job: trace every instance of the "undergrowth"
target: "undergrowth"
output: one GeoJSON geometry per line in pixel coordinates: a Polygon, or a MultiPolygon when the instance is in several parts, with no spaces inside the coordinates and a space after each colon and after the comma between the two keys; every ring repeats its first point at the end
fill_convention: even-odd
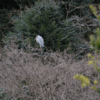
{"type": "MultiPolygon", "coordinates": [[[[89,86],[90,88],[96,90],[100,95],[100,62],[99,64],[100,56],[100,28],[97,28],[95,32],[95,35],[91,35],[90,38],[90,45],[92,46],[92,50],[93,48],[98,55],[99,56],[97,60],[97,57],[93,56],[92,54],[88,54],[89,59],[88,64],[89,65],[93,65],[94,69],[98,72],[98,79],[96,80],[92,80],[93,83],[91,84],[90,78],[85,76],[81,74],[77,74],[73,77],[76,79],[80,80],[81,82],[82,87],[89,86]]],[[[100,21],[100,15],[98,15],[96,7],[92,5],[90,5],[90,7],[93,13],[96,17],[98,21],[99,23],[100,21]]],[[[100,4],[98,7],[99,11],[100,9],[100,4]]]]}
{"type": "Polygon", "coordinates": [[[35,7],[29,8],[27,10],[20,13],[19,17],[12,17],[12,19],[14,22],[14,27],[13,32],[9,32],[8,36],[6,37],[9,37],[4,39],[5,43],[12,38],[12,39],[16,37],[16,44],[20,45],[19,46],[19,48],[25,48],[29,43],[32,46],[34,46],[36,42],[35,43],[34,39],[38,33],[40,35],[44,38],[45,43],[45,47],[48,49],[53,49],[55,51],[59,49],[62,51],[70,45],[71,50],[72,52],[76,50],[78,48],[74,46],[76,45],[75,44],[81,43],[79,37],[79,32],[74,28],[76,27],[68,27],[73,24],[71,23],[73,22],[64,20],[63,14],[61,10],[58,5],[45,2],[43,3],[39,3],[34,6],[35,7]],[[74,30],[76,31],[73,31],[74,30]]]}

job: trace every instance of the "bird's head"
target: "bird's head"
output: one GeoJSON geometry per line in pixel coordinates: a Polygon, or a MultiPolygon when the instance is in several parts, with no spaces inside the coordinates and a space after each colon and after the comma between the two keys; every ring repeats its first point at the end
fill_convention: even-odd
{"type": "Polygon", "coordinates": [[[36,40],[37,36],[36,36],[34,40],[36,40]]]}
{"type": "Polygon", "coordinates": [[[33,40],[36,40],[39,36],[40,35],[36,35],[35,39],[33,40]]]}

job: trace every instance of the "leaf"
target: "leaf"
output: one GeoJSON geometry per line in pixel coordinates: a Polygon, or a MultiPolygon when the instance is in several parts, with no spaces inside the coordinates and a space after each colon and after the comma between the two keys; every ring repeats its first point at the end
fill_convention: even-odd
{"type": "Polygon", "coordinates": [[[73,78],[76,79],[74,78],[78,78],[78,72],[73,78]]]}
{"type": "Polygon", "coordinates": [[[93,63],[93,61],[88,61],[88,65],[94,64],[93,63]]]}
{"type": "Polygon", "coordinates": [[[86,56],[91,57],[91,54],[90,53],[86,56]]]}
{"type": "Polygon", "coordinates": [[[83,75],[79,75],[77,74],[73,77],[81,81],[82,88],[83,87],[90,85],[90,81],[89,78],[83,75]]]}
{"type": "Polygon", "coordinates": [[[97,87],[96,86],[92,86],[91,89],[97,90],[97,87]]]}
{"type": "Polygon", "coordinates": [[[82,87],[88,86],[86,84],[86,83],[83,82],[81,83],[82,87]]]}
{"type": "Polygon", "coordinates": [[[96,80],[94,80],[94,84],[97,85],[98,81],[96,80]]]}

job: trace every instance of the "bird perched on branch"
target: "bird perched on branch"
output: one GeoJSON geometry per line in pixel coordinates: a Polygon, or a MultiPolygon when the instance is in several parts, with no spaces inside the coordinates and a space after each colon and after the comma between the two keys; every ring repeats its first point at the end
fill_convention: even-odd
{"type": "Polygon", "coordinates": [[[44,47],[44,39],[41,37],[43,36],[37,35],[35,39],[36,41],[40,46],[40,48],[44,47]]]}

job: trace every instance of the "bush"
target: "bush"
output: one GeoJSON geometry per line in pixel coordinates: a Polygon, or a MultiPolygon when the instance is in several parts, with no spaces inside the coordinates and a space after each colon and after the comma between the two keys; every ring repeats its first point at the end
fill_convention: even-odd
{"type": "MultiPolygon", "coordinates": [[[[95,51],[100,51],[100,28],[97,28],[95,32],[95,35],[90,35],[90,43],[93,49],[97,50],[95,51]]],[[[100,15],[97,14],[97,10],[96,7],[95,7],[91,5],[90,6],[90,7],[93,13],[96,17],[98,21],[99,23],[100,21],[100,15]]],[[[100,10],[100,5],[98,7],[100,10]]]]}
{"type": "MultiPolygon", "coordinates": [[[[60,7],[62,10],[65,17],[65,18],[68,17],[75,15],[77,15],[81,17],[82,15],[82,17],[88,15],[89,14],[88,5],[89,4],[93,2],[93,0],[63,0],[62,2],[58,2],[60,7]]],[[[57,0],[57,1],[58,1],[59,0],[57,0]]]]}
{"type": "MultiPolygon", "coordinates": [[[[90,88],[96,90],[100,95],[100,80],[99,82],[100,78],[97,80],[99,81],[95,80],[91,80],[93,81],[93,84],[90,83],[90,79],[89,78],[85,76],[80,74],[81,75],[77,74],[73,77],[76,79],[80,80],[81,82],[82,87],[89,86],[90,88]]],[[[90,36],[90,44],[92,45],[93,49],[97,51],[98,53],[100,50],[100,28],[97,28],[95,33],[97,34],[95,36],[93,35],[90,36]]],[[[100,76],[100,63],[99,65],[97,58],[96,60],[95,56],[93,56],[90,54],[88,54],[89,59],[88,64],[89,65],[93,65],[96,70],[98,72],[99,78],[100,76]]],[[[97,14],[97,12],[96,7],[92,6],[91,4],[90,7],[94,15],[95,15],[99,22],[100,22],[100,15],[97,14]]],[[[100,9],[100,6],[97,7],[100,9]]],[[[100,59],[100,56],[99,57],[100,59]]]]}
{"type": "Polygon", "coordinates": [[[63,50],[68,47],[69,43],[71,44],[71,49],[75,49],[74,48],[73,42],[74,44],[77,43],[79,41],[78,36],[78,34],[74,34],[72,31],[76,28],[69,27],[70,24],[71,26],[71,22],[67,22],[63,19],[63,15],[58,5],[47,3],[38,3],[34,8],[30,8],[20,14],[19,17],[14,17],[12,18],[14,22],[14,31],[9,33],[8,37],[17,37],[17,41],[16,42],[19,46],[19,48],[21,48],[28,45],[29,42],[32,45],[30,46],[34,46],[36,42],[35,43],[34,39],[38,34],[42,36],[43,37],[45,42],[45,46],[49,49],[53,49],[54,51],[58,49],[63,50]],[[67,38],[64,38],[65,37],[67,38]]]}
{"type": "Polygon", "coordinates": [[[0,46],[4,46],[3,39],[5,35],[6,37],[6,35],[10,30],[11,32],[12,27],[11,29],[12,25],[12,22],[10,21],[11,13],[9,10],[5,9],[0,9],[0,46]]]}
{"type": "MultiPolygon", "coordinates": [[[[82,87],[89,86],[90,88],[96,90],[99,94],[100,92],[100,81],[95,80],[91,80],[93,81],[93,84],[91,84],[90,79],[87,77],[81,74],[77,74],[73,77],[76,79],[80,80],[81,82],[82,87]]],[[[97,71],[99,76],[100,76],[100,64],[98,68],[98,63],[95,57],[90,54],[88,54],[88,56],[90,60],[88,61],[88,65],[93,65],[96,70],[97,71]]]]}

